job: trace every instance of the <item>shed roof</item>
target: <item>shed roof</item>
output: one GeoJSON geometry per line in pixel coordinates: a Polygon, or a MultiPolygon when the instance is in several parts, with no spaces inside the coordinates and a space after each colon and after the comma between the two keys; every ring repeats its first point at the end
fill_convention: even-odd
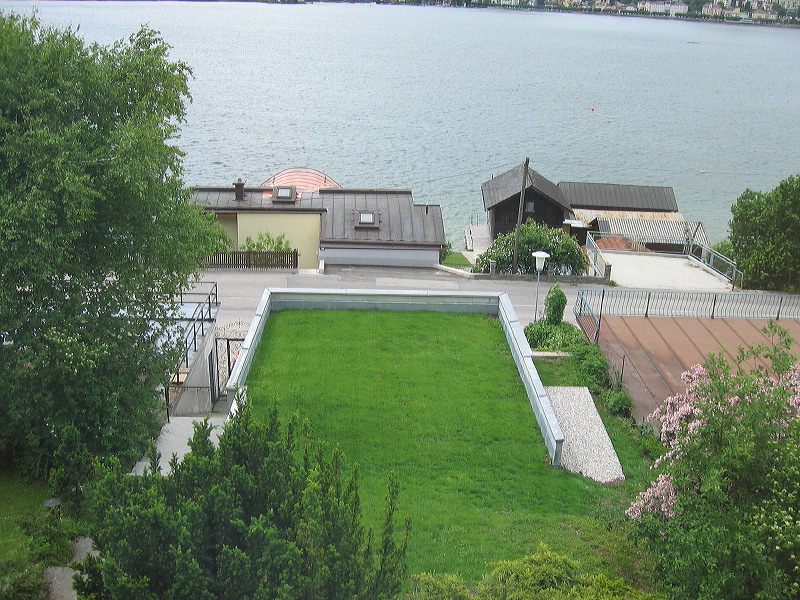
{"type": "Polygon", "coordinates": [[[629,211],[623,210],[589,209],[579,208],[574,208],[573,211],[575,218],[589,224],[596,219],[643,219],[656,220],[685,221],[684,216],[679,212],[654,212],[638,210],[629,211]]]}
{"type": "Polygon", "coordinates": [[[573,209],[580,208],[618,210],[634,210],[658,212],[677,212],[678,208],[672,187],[646,186],[597,183],[562,182],[557,185],[565,196],[566,200],[573,209]]]}
{"type": "Polygon", "coordinates": [[[682,240],[689,239],[701,244],[708,246],[709,242],[702,223],[698,222],[645,219],[597,219],[597,230],[603,233],[609,233],[620,234],[634,238],[640,241],[644,239],[649,241],[668,240],[682,240]]]}
{"type": "MultiPolygon", "coordinates": [[[[508,199],[519,195],[523,175],[524,163],[523,163],[481,184],[485,210],[488,210],[508,199]]],[[[554,183],[550,181],[534,170],[528,169],[529,177],[526,187],[526,191],[531,188],[566,210],[571,211],[570,206],[561,189],[554,183]]]]}

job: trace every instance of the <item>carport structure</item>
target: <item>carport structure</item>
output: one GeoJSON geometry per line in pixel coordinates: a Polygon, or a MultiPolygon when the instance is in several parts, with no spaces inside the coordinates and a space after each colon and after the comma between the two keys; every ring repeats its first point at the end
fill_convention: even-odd
{"type": "Polygon", "coordinates": [[[634,418],[641,422],[670,396],[686,390],[680,375],[694,365],[705,361],[709,353],[723,351],[728,360],[734,360],[740,347],[772,343],[762,330],[768,325],[770,318],[789,331],[795,341],[792,351],[800,356],[800,296],[751,293],[716,293],[598,290],[580,290],[575,305],[576,319],[589,339],[597,341],[613,369],[620,374],[634,402],[634,418]]]}

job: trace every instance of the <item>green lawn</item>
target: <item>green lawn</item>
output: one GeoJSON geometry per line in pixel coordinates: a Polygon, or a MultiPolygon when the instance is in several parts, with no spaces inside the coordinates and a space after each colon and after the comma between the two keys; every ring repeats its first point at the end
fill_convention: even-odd
{"type": "Polygon", "coordinates": [[[449,251],[446,256],[441,262],[443,265],[455,268],[467,268],[472,266],[472,264],[461,252],[455,251],[449,251]]]}
{"type": "MultiPolygon", "coordinates": [[[[487,316],[425,312],[312,310],[280,312],[269,318],[248,379],[248,393],[257,414],[263,415],[275,403],[284,417],[295,412],[311,421],[314,436],[341,445],[347,460],[360,465],[362,503],[368,524],[378,533],[389,470],[395,470],[401,483],[400,516],[410,515],[413,523],[409,560],[410,572],[459,573],[468,580],[478,580],[493,561],[520,557],[533,552],[541,541],[579,561],[584,567],[629,577],[635,584],[647,583],[649,566],[619,530],[620,514],[635,484],[604,486],[565,471],[553,469],[503,334],[496,319],[487,316]]],[[[633,441],[626,438],[622,466],[639,478],[647,469],[633,441]]]]}
{"type": "Polygon", "coordinates": [[[25,514],[40,508],[42,503],[48,496],[47,486],[43,482],[35,481],[27,481],[15,473],[0,469],[0,505],[2,509],[0,513],[0,561],[8,559],[19,549],[25,538],[18,524],[19,519],[25,514]]]}

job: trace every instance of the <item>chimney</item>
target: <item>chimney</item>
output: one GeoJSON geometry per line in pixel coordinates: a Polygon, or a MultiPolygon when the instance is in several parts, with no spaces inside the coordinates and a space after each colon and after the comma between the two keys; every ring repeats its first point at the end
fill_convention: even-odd
{"type": "Polygon", "coordinates": [[[235,182],[233,184],[235,192],[235,200],[238,202],[242,202],[244,199],[244,188],[245,182],[240,178],[235,182]]]}

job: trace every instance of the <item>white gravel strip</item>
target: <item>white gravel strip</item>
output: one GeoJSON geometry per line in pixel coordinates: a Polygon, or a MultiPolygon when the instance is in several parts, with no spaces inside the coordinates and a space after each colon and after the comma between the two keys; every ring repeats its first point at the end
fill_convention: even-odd
{"type": "Polygon", "coordinates": [[[562,466],[572,472],[577,473],[601,483],[611,483],[625,478],[617,455],[587,387],[547,387],[546,390],[553,409],[564,434],[561,462],[562,466]]]}

